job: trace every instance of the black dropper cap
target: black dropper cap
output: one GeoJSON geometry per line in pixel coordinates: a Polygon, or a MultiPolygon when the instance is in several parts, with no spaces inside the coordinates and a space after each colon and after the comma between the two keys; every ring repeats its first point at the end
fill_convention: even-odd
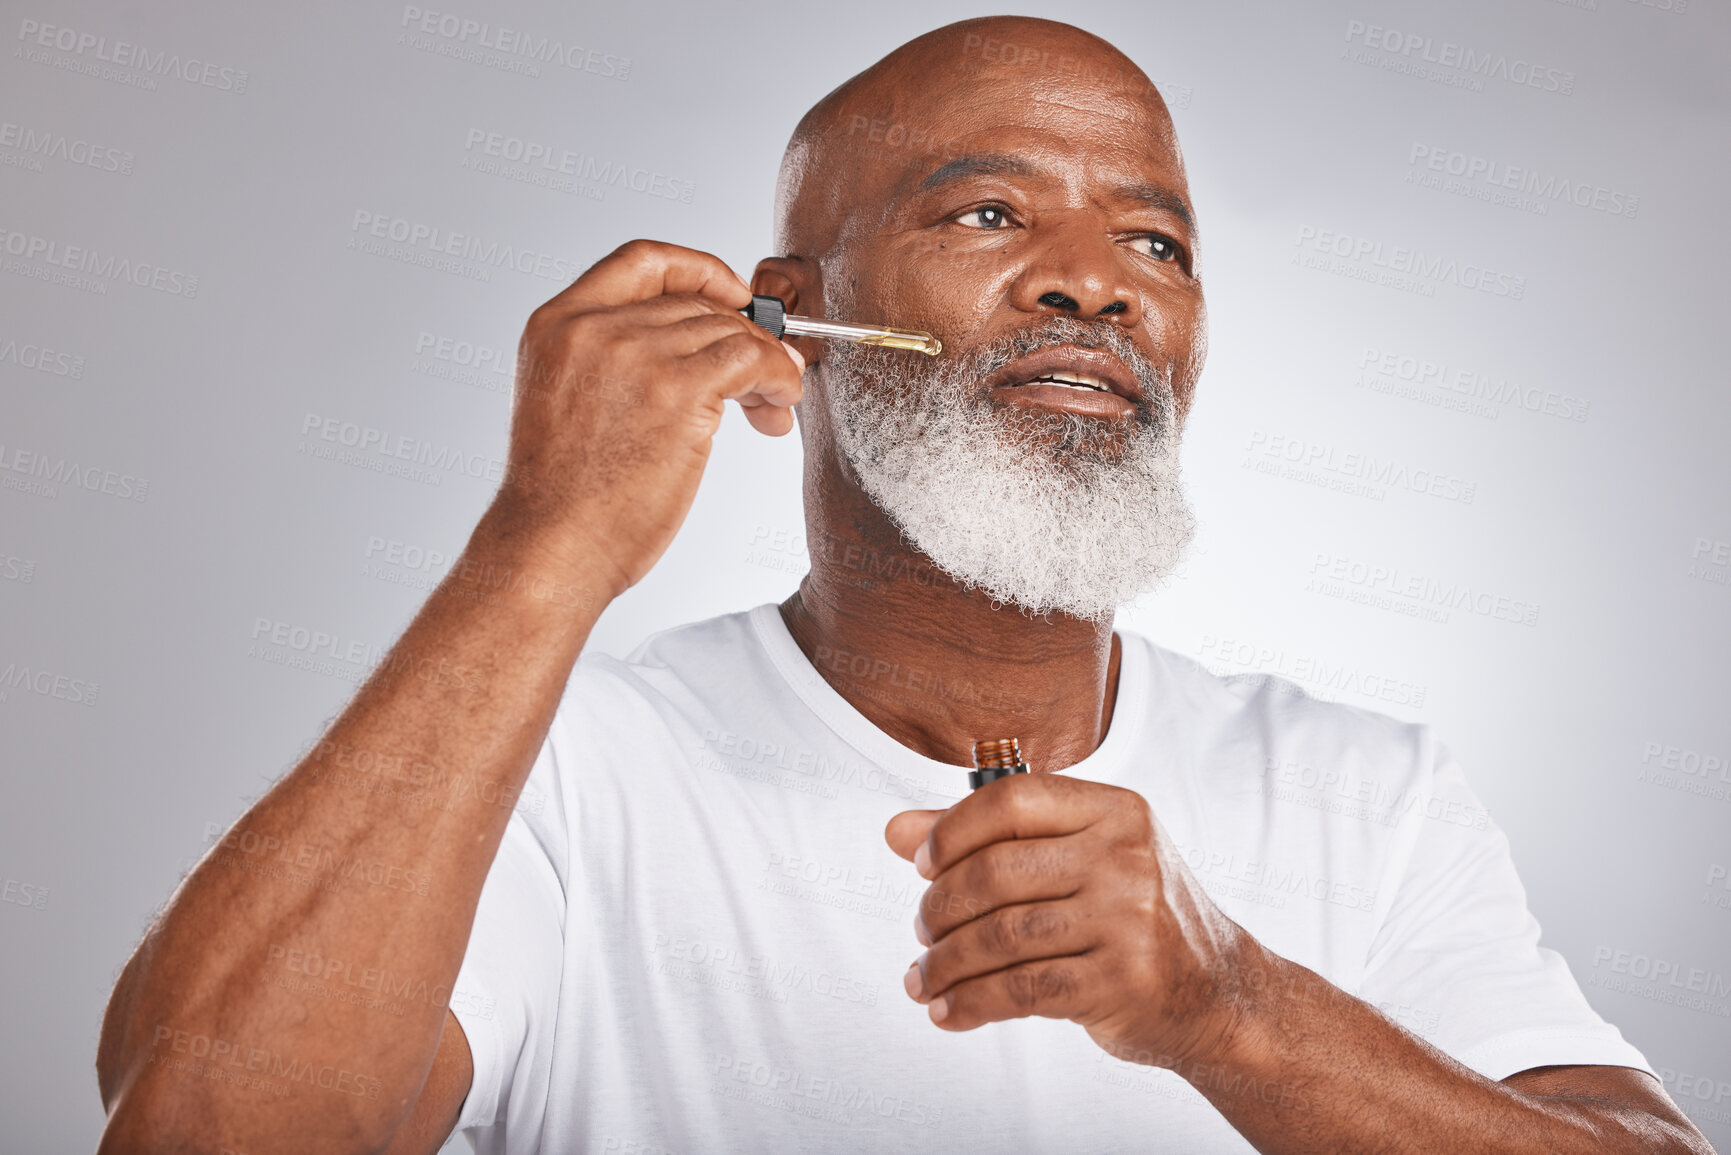
{"type": "Polygon", "coordinates": [[[785,330],[786,307],[780,298],[764,295],[754,295],[751,304],[742,311],[750,321],[765,329],[778,339],[783,337],[785,330]]]}

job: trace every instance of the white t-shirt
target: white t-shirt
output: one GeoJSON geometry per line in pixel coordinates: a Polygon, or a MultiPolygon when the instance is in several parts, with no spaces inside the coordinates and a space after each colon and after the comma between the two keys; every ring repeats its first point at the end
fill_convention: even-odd
{"type": "MultiPolygon", "coordinates": [[[[884,843],[883,827],[901,809],[946,807],[967,793],[966,769],[923,758],[881,732],[825,682],[769,605],[655,635],[627,659],[581,658],[490,873],[452,1003],[472,1050],[475,1076],[458,1122],[483,1153],[571,1152],[1158,1151],[1197,1153],[1252,1150],[1197,1090],[1174,1072],[1112,1058],[1070,1021],[1030,1018],[945,1033],[903,992],[902,975],[921,951],[911,923],[926,882],[884,843]]],[[[1121,673],[1110,731],[1096,752],[1062,773],[1131,789],[1145,797],[1219,907],[1272,950],[1303,964],[1491,1079],[1549,1064],[1649,1065],[1589,1007],[1560,956],[1542,948],[1503,837],[1427,728],[1315,699],[1279,680],[1222,677],[1123,631],[1121,673]]],[[[992,691],[858,659],[875,693],[972,697],[992,691]]]]}

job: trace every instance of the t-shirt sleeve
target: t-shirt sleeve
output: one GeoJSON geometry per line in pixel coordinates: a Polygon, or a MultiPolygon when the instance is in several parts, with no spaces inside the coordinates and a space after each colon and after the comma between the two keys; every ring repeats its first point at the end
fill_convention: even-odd
{"type": "Polygon", "coordinates": [[[1643,1055],[1590,1007],[1561,955],[1539,945],[1540,926],[1530,911],[1503,832],[1495,826],[1446,749],[1426,741],[1436,755],[1428,789],[1416,789],[1402,830],[1407,851],[1390,863],[1393,900],[1370,948],[1365,977],[1354,994],[1483,1076],[1497,1081],[1526,1069],[1550,1065],[1615,1065],[1653,1072],[1643,1055]]]}
{"type": "Polygon", "coordinates": [[[503,800],[515,809],[484,885],[463,963],[452,991],[450,1007],[468,1039],[474,1074],[455,1129],[467,1132],[479,1151],[502,1150],[504,1133],[537,1134],[546,1103],[564,954],[565,888],[564,817],[552,741],[545,744],[519,798],[503,800]]]}

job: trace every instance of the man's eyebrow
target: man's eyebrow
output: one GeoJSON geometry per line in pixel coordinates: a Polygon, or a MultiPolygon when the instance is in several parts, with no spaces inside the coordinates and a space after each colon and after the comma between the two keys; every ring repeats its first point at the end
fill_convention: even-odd
{"type": "Polygon", "coordinates": [[[1180,218],[1192,234],[1197,231],[1194,217],[1189,207],[1180,196],[1169,190],[1146,184],[1135,184],[1118,187],[1112,191],[1117,198],[1139,202],[1147,207],[1170,212],[1180,218]]]}
{"type": "MultiPolygon", "coordinates": [[[[921,182],[920,191],[929,191],[969,177],[997,175],[1038,176],[1041,170],[1022,158],[1006,154],[970,154],[958,157],[938,167],[921,182]]],[[[1138,183],[1116,187],[1112,192],[1117,199],[1134,201],[1153,209],[1167,211],[1178,217],[1193,234],[1197,230],[1194,215],[1185,201],[1175,192],[1149,184],[1138,183]]]]}
{"type": "Polygon", "coordinates": [[[958,157],[942,165],[926,177],[920,187],[921,191],[928,191],[968,177],[990,175],[1037,176],[1036,168],[1020,158],[1004,154],[973,154],[958,157]]]}

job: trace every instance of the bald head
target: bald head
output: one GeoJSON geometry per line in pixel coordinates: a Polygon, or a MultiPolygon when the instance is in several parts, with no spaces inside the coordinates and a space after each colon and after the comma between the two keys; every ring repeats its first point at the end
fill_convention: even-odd
{"type": "Polygon", "coordinates": [[[1139,67],[1111,44],[1074,26],[1037,18],[1000,16],[966,20],[937,29],[906,43],[834,90],[807,112],[794,131],[779,171],[775,212],[776,251],[820,262],[845,238],[871,226],[884,201],[943,167],[968,161],[970,136],[990,127],[1004,109],[1068,108],[1118,129],[1131,128],[1141,147],[1166,154],[1181,171],[1176,138],[1164,101],[1139,67]]]}

